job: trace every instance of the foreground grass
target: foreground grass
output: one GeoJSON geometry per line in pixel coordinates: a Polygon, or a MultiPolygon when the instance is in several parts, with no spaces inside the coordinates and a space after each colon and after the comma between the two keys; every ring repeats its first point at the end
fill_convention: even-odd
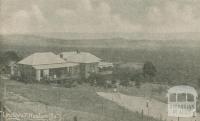
{"type": "MultiPolygon", "coordinates": [[[[91,114],[86,116],[87,118],[80,120],[83,121],[91,121],[89,120],[98,121],[102,121],[100,120],[107,121],[146,121],[147,117],[142,118],[140,114],[136,112],[135,113],[123,108],[112,102],[104,99],[98,96],[96,93],[97,90],[102,90],[84,84],[73,88],[67,88],[57,87],[49,85],[35,84],[25,84],[18,82],[13,81],[9,81],[10,84],[7,87],[8,90],[19,94],[27,98],[32,101],[35,101],[40,102],[49,106],[52,106],[61,107],[65,109],[70,110],[73,112],[83,112],[76,115],[79,117],[82,115],[91,114]],[[101,117],[105,117],[102,120],[101,117]]],[[[155,121],[157,120],[151,119],[151,121],[155,121]]]]}

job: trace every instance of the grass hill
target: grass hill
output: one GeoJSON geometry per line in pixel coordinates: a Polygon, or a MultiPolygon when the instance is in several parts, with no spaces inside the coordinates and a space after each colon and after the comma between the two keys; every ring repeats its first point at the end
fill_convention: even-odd
{"type": "Polygon", "coordinates": [[[79,121],[136,121],[147,121],[151,119],[151,121],[158,121],[151,118],[147,119],[146,115],[142,120],[142,116],[135,112],[132,112],[116,104],[111,101],[104,99],[96,94],[97,88],[86,85],[79,85],[78,87],[70,88],[58,87],[49,85],[37,84],[26,84],[15,81],[7,80],[6,83],[7,87],[7,91],[13,93],[8,94],[9,100],[7,101],[11,110],[21,113],[25,110],[26,111],[37,111],[36,114],[40,112],[42,114],[46,111],[62,112],[62,117],[65,120],[73,120],[73,116],[77,116],[79,121]],[[16,95],[19,97],[12,96],[16,95]],[[38,105],[40,106],[38,110],[38,105]]]}

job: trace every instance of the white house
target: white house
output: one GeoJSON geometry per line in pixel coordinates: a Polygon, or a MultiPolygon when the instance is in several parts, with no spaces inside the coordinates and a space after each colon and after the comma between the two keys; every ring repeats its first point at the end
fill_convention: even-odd
{"type": "Polygon", "coordinates": [[[17,63],[18,67],[18,75],[21,79],[26,80],[36,80],[38,81],[48,79],[48,80],[52,80],[63,79],[75,76],[75,75],[79,75],[79,68],[77,63],[70,63],[65,61],[55,54],[51,52],[43,52],[41,53],[35,53],[25,58],[17,63]]]}
{"type": "Polygon", "coordinates": [[[88,78],[91,73],[98,73],[98,65],[101,60],[101,59],[90,53],[86,52],[83,52],[76,51],[72,52],[63,52],[58,55],[65,60],[67,62],[76,63],[80,65],[80,71],[81,77],[86,78],[88,78]]]}

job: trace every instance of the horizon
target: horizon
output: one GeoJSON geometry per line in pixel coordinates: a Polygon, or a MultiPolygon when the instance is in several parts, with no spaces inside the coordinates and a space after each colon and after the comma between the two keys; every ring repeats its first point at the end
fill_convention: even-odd
{"type": "MultiPolygon", "coordinates": [[[[200,32],[186,32],[168,33],[153,33],[135,32],[131,33],[119,32],[101,33],[86,33],[68,32],[45,32],[43,33],[30,33],[26,34],[22,33],[14,33],[4,34],[0,34],[0,36],[4,37],[15,36],[27,36],[32,37],[30,36],[49,38],[49,39],[53,39],[72,40],[84,40],[89,39],[87,40],[94,39],[92,40],[99,39],[107,39],[128,40],[133,40],[131,41],[138,40],[146,40],[165,41],[200,41],[200,32]]],[[[17,39],[16,37],[15,39],[17,39]]]]}

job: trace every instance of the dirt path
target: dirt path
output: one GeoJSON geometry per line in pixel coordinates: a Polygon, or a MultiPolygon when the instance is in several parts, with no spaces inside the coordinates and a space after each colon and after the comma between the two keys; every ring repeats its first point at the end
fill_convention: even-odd
{"type": "MultiPolygon", "coordinates": [[[[141,113],[143,110],[144,115],[152,116],[153,117],[157,119],[161,119],[165,121],[178,121],[178,118],[176,118],[168,117],[167,112],[167,104],[161,102],[153,99],[149,100],[143,97],[129,96],[119,93],[111,93],[97,92],[98,95],[103,97],[104,98],[114,102],[121,106],[122,106],[130,110],[130,111],[137,112],[141,113]],[[147,106],[147,102],[149,102],[148,109],[147,106]]],[[[179,118],[179,121],[200,121],[199,113],[196,118],[179,118]]]]}

